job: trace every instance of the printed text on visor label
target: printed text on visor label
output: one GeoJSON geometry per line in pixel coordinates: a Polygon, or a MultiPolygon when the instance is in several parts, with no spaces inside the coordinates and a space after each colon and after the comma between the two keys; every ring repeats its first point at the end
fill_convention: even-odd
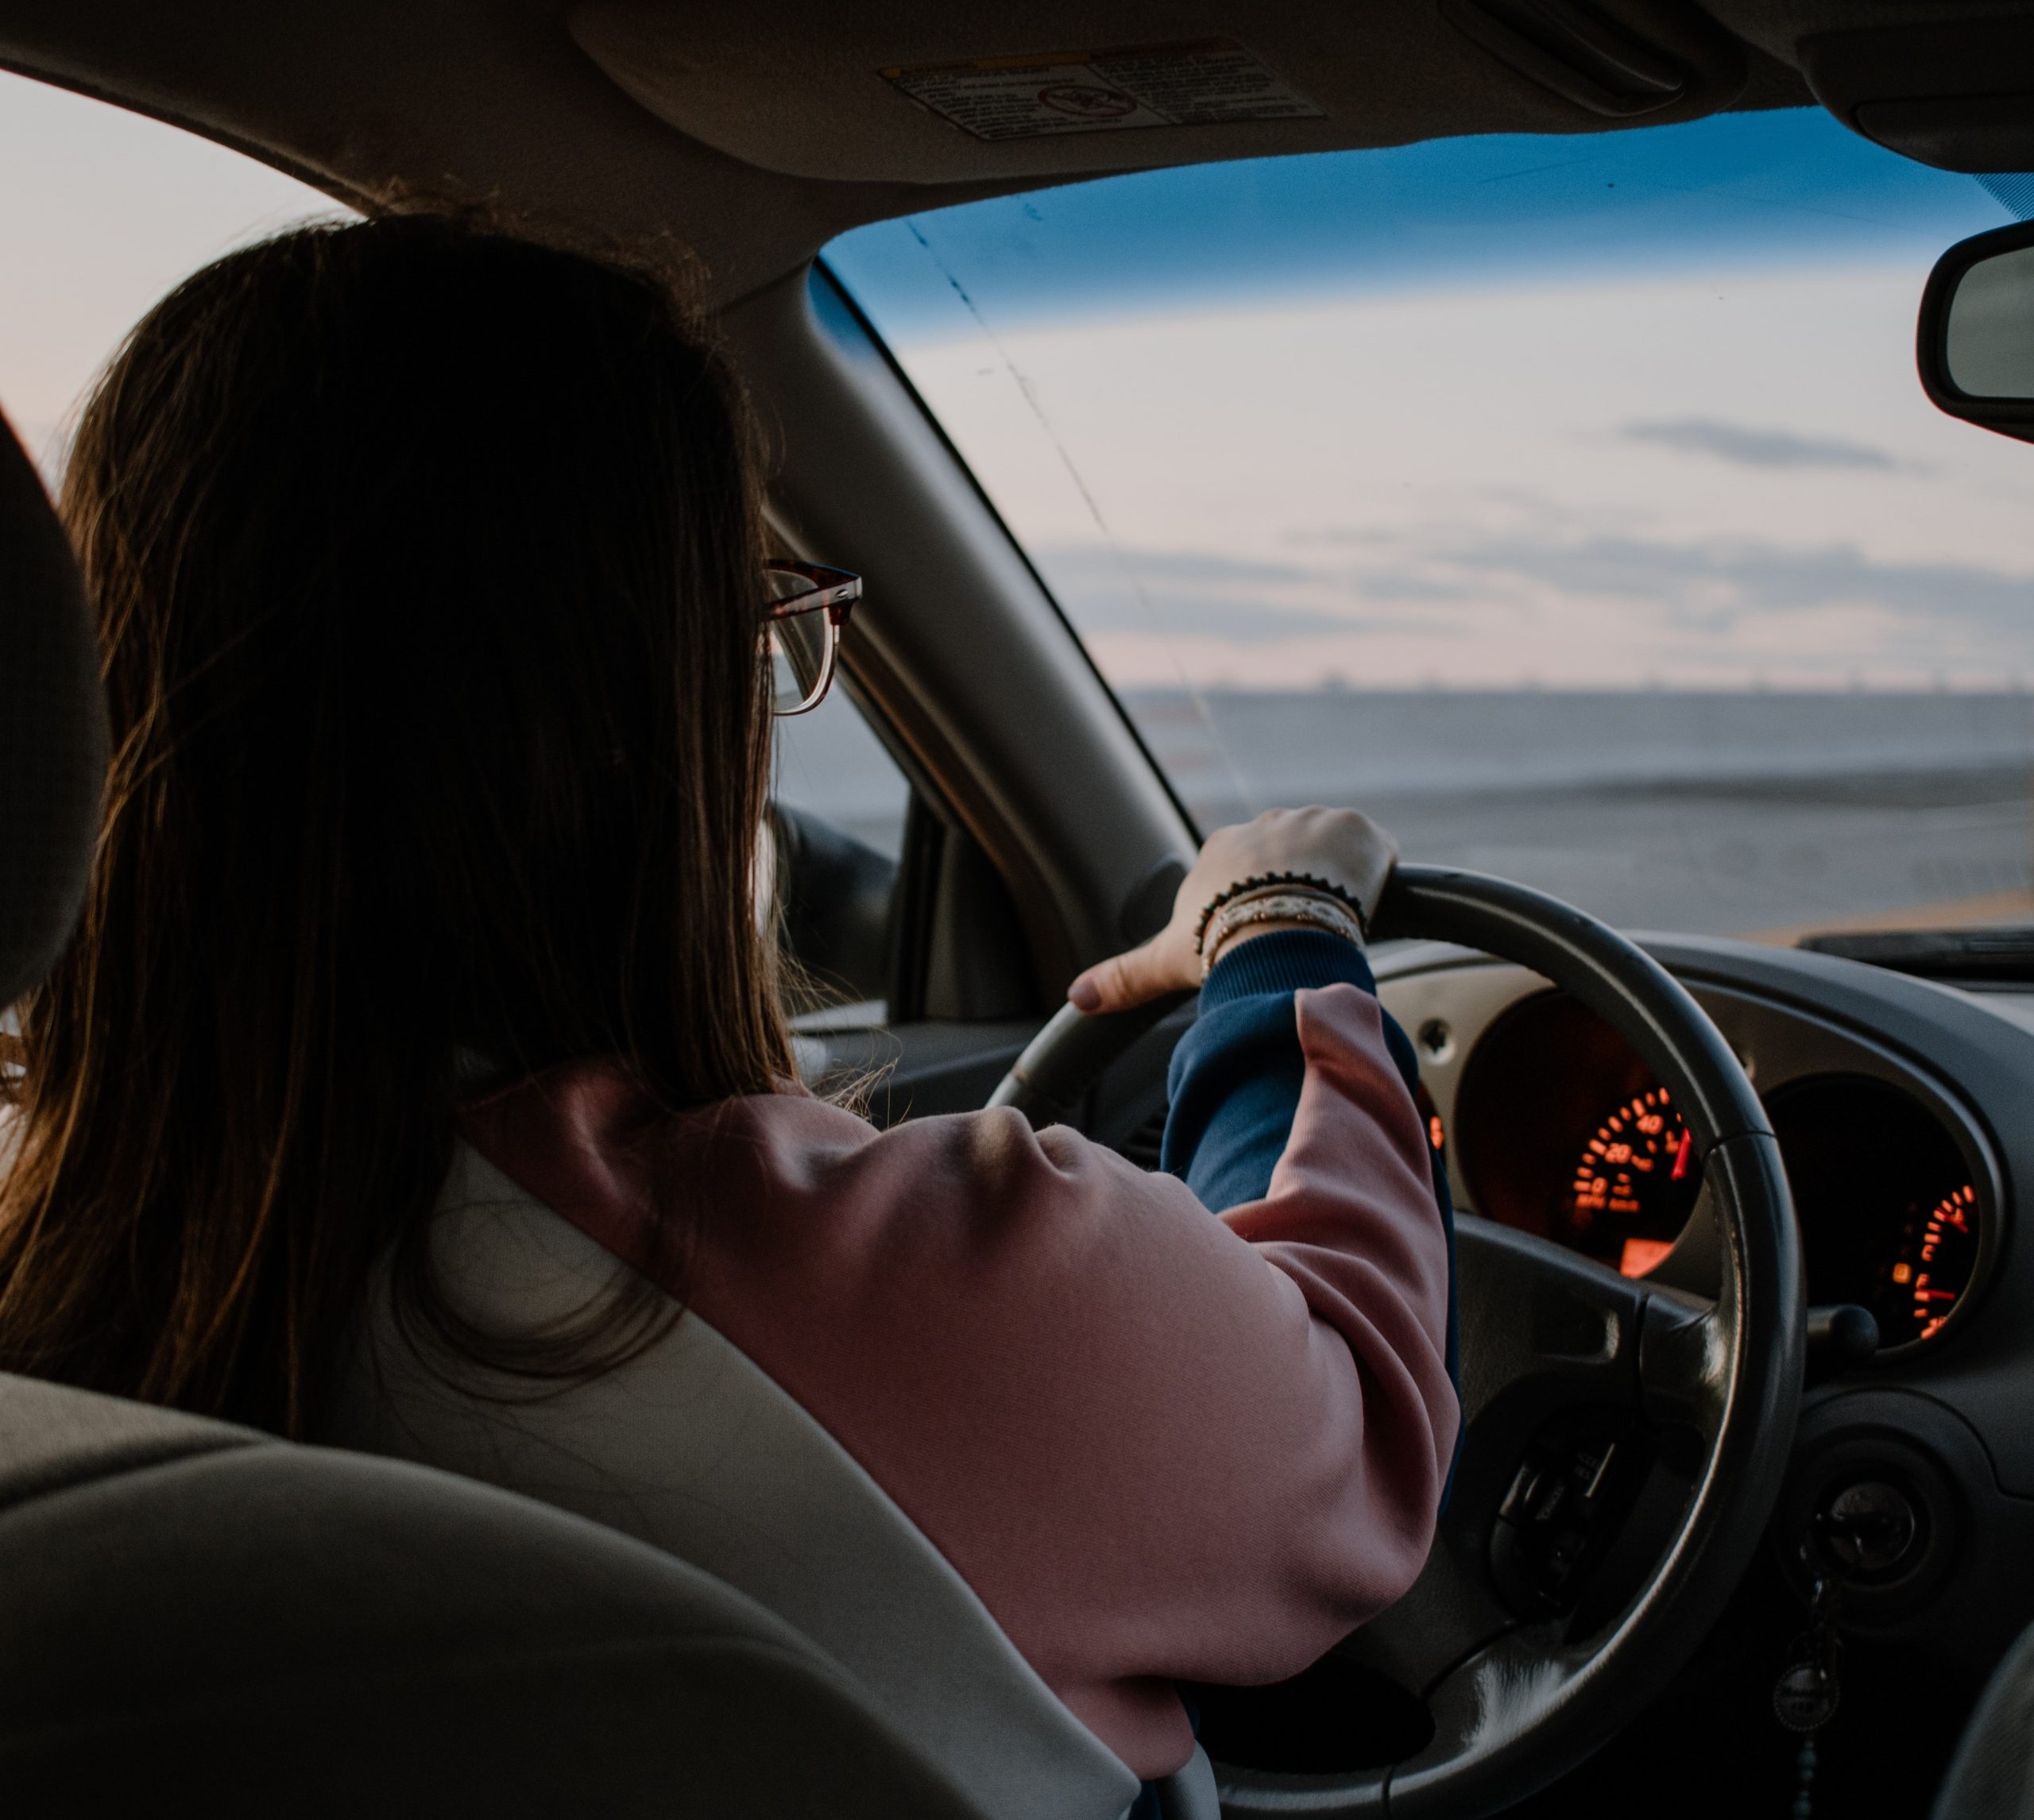
{"type": "Polygon", "coordinates": [[[1323,117],[1323,111],[1232,40],[989,59],[965,63],[884,70],[882,75],[911,99],[984,141],[996,141],[1090,131],[1323,117]]]}

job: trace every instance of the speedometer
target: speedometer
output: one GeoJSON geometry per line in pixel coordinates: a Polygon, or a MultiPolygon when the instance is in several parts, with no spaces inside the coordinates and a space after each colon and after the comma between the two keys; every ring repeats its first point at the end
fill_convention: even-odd
{"type": "Polygon", "coordinates": [[[1645,1275],[1659,1265],[1686,1224],[1700,1192],[1701,1162],[1673,1097],[1637,1052],[1592,1011],[1561,993],[1529,996],[1496,1020],[1471,1051],[1457,1092],[1451,1131],[1467,1206],[1477,1214],[1587,1255],[1632,1276],[1645,1275]]]}
{"type": "Polygon", "coordinates": [[[1689,1215],[1700,1186],[1700,1170],[1692,1157],[1691,1134],[1665,1087],[1653,1087],[1614,1107],[1587,1139],[1563,1196],[1556,1224],[1567,1230],[1556,1235],[1578,1250],[1611,1262],[1626,1276],[1644,1276],[1667,1254],[1689,1215]]]}

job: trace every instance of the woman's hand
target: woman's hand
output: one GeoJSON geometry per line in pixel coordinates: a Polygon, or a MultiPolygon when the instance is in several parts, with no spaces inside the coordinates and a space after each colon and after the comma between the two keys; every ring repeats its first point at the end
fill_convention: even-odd
{"type": "MultiPolygon", "coordinates": [[[[1171,918],[1163,931],[1138,947],[1102,962],[1079,975],[1069,988],[1068,999],[1085,1013],[1124,1010],[1171,991],[1197,988],[1203,974],[1195,938],[1203,910],[1215,897],[1246,878],[1263,874],[1306,873],[1341,886],[1362,905],[1366,919],[1372,916],[1398,856],[1397,842],[1387,831],[1356,810],[1314,808],[1269,810],[1247,823],[1221,828],[1210,836],[1177,893],[1171,918]]],[[[1248,925],[1231,937],[1224,949],[1259,934],[1311,925],[1274,921],[1248,925]]]]}

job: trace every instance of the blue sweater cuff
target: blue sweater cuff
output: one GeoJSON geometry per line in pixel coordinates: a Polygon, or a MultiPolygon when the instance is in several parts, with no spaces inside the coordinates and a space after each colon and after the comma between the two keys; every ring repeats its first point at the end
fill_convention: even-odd
{"type": "Polygon", "coordinates": [[[1304,1080],[1305,1065],[1297,1034],[1294,992],[1344,981],[1375,991],[1374,978],[1363,953],[1344,938],[1319,930],[1293,930],[1262,936],[1232,948],[1213,968],[1201,990],[1199,1018],[1175,1048],[1169,1072],[1170,1110],[1162,1146],[1162,1168],[1183,1176],[1207,1206],[1217,1210],[1262,1196],[1287,1140],[1304,1080]]]}
{"type": "Polygon", "coordinates": [[[1210,972],[1201,991],[1202,1014],[1243,997],[1262,994],[1281,994],[1338,983],[1348,983],[1374,993],[1376,982],[1364,952],[1343,937],[1321,930],[1284,930],[1232,945],[1210,972]]]}

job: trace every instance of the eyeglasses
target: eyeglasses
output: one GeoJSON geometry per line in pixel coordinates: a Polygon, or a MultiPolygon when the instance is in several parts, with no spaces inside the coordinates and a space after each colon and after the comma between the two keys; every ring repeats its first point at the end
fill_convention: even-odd
{"type": "Polygon", "coordinates": [[[779,717],[801,714],[816,708],[827,694],[834,672],[841,633],[862,592],[862,578],[849,571],[821,565],[781,561],[764,566],[770,597],[766,612],[766,628],[772,665],[774,686],[773,711],[779,717]]]}

